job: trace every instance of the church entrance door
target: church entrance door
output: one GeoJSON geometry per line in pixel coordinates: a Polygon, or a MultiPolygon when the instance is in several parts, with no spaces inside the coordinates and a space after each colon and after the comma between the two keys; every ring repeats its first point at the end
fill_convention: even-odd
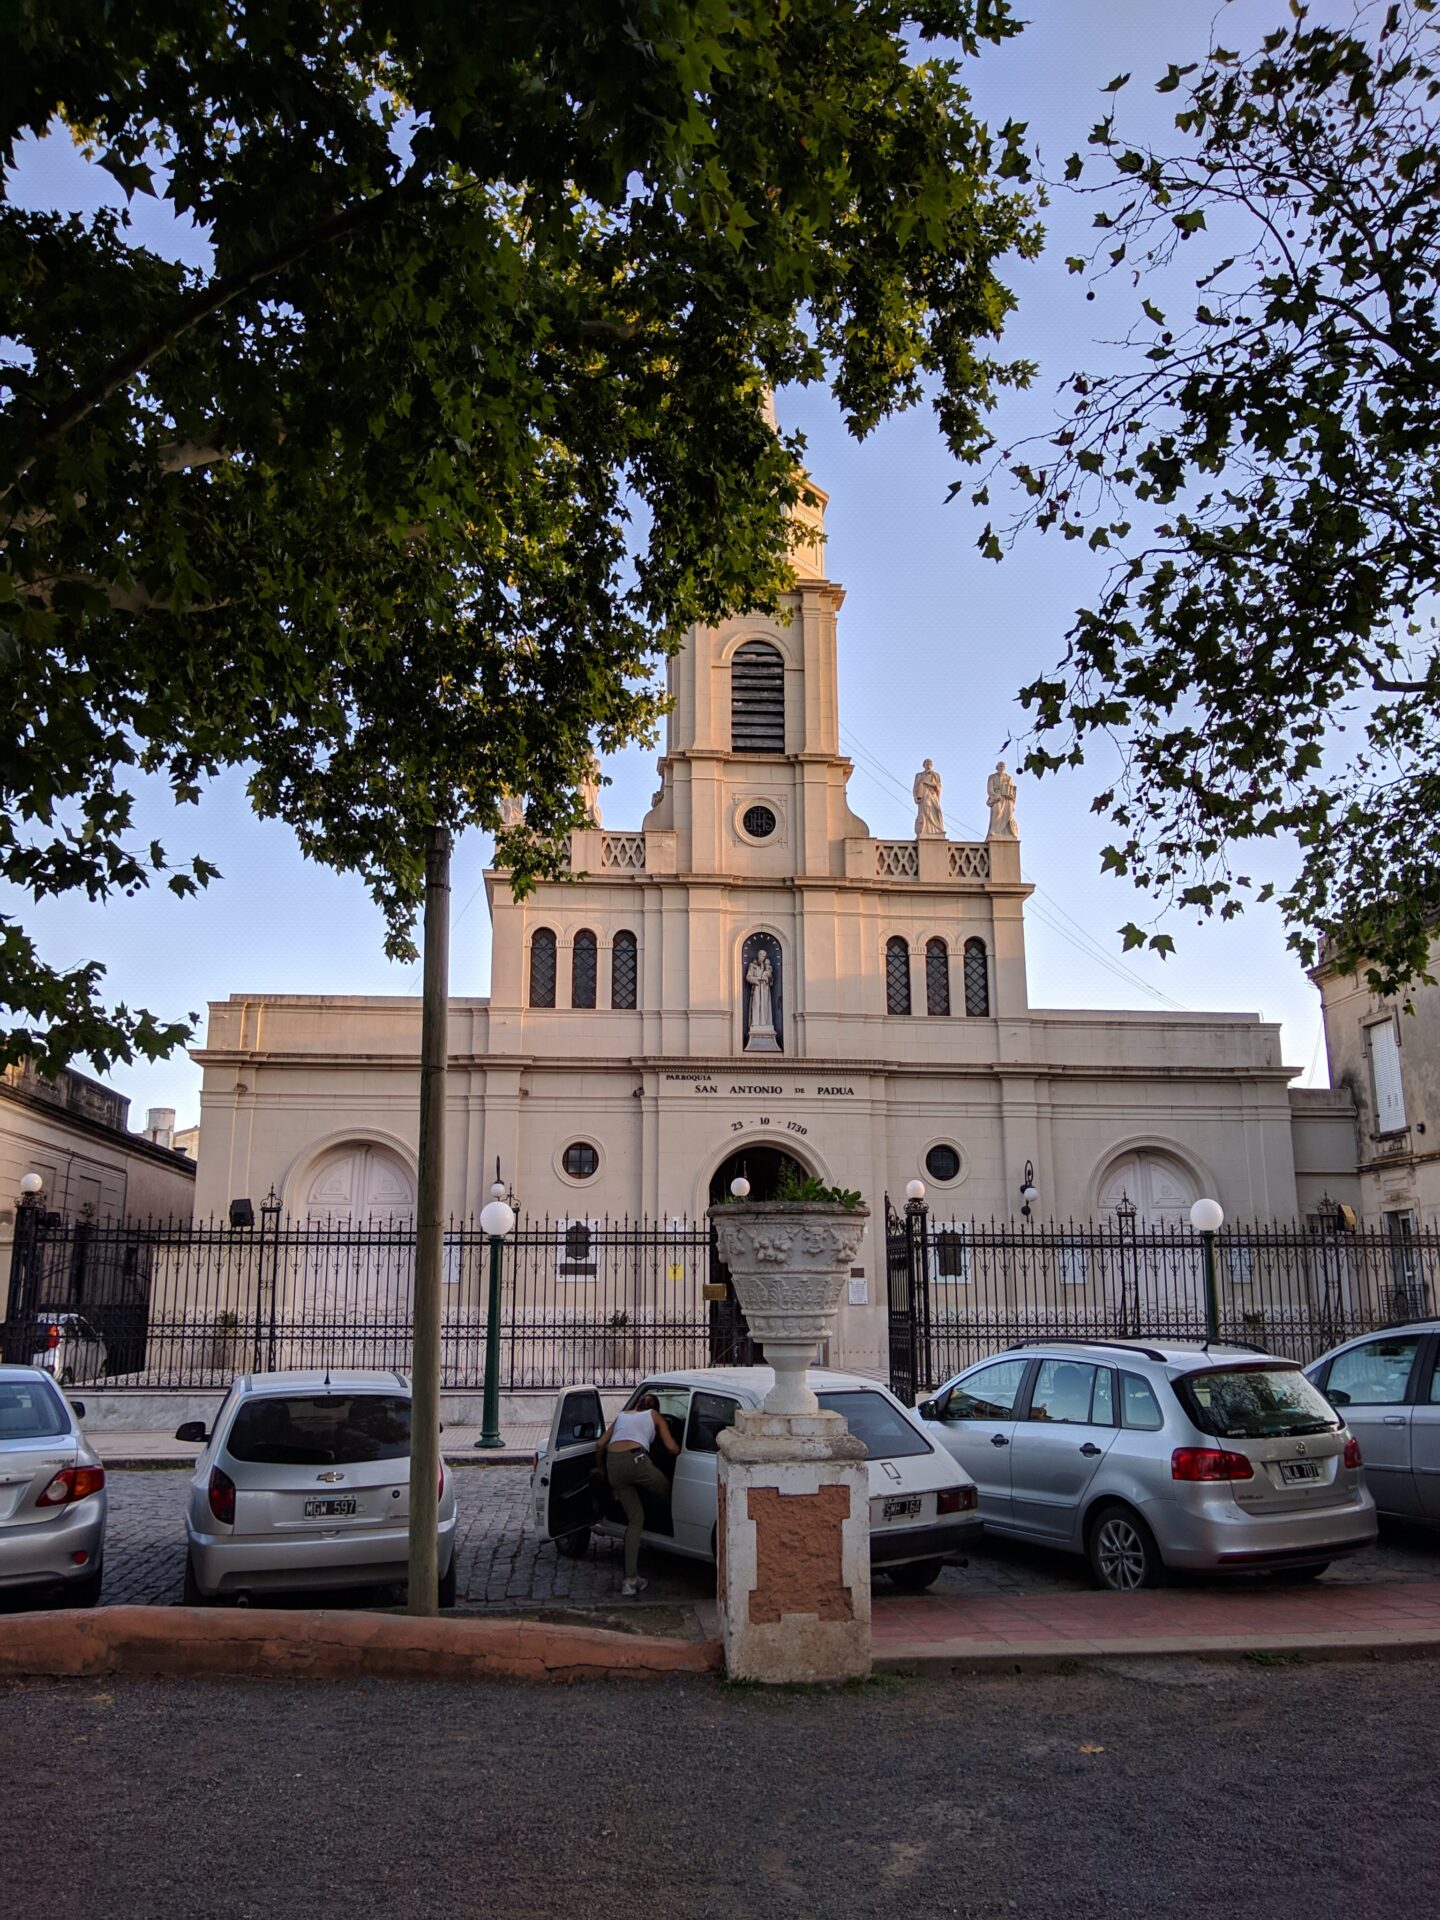
{"type": "MultiPolygon", "coordinates": [[[[709,1301],[710,1365],[751,1365],[763,1363],[763,1349],[752,1340],[727,1267],[720,1259],[713,1230],[711,1237],[711,1282],[725,1286],[725,1299],[709,1301]]],[[[715,1205],[729,1195],[731,1182],[742,1175],[751,1182],[750,1200],[773,1200],[783,1175],[788,1172],[804,1178],[808,1170],[790,1154],[768,1145],[747,1147],[731,1155],[716,1169],[710,1184],[710,1204],[715,1205]]]]}

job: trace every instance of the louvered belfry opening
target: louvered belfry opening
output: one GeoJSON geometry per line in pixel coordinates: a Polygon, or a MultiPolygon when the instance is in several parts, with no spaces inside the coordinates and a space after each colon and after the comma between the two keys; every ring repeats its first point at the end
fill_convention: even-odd
{"type": "Polygon", "coordinates": [[[731,749],[736,753],[783,755],[786,749],[784,663],[779,651],[764,641],[750,641],[739,648],[731,661],[731,749]]]}
{"type": "Polygon", "coordinates": [[[888,940],[886,948],[886,977],[887,1011],[891,1014],[907,1015],[911,1014],[910,957],[908,944],[904,938],[897,936],[888,940]]]}
{"type": "Polygon", "coordinates": [[[946,1016],[950,1015],[949,957],[947,945],[943,939],[936,937],[928,941],[926,949],[926,977],[927,1011],[930,1016],[946,1016]]]}
{"type": "Polygon", "coordinates": [[[530,1007],[553,1008],[555,1003],[557,962],[556,953],[556,937],[552,929],[541,927],[533,932],[530,945],[529,1000],[530,1007]]]}
{"type": "Polygon", "coordinates": [[[588,929],[580,929],[575,933],[572,943],[572,966],[571,1005],[575,1008],[593,1009],[596,1005],[597,981],[597,941],[595,933],[588,929]]]}
{"type": "Polygon", "coordinates": [[[963,961],[965,996],[965,1009],[967,1016],[986,1017],[989,1013],[987,949],[984,940],[972,938],[965,942],[963,961]]]}
{"type": "Polygon", "coordinates": [[[612,946],[612,1008],[618,1010],[634,1010],[638,1005],[638,953],[636,936],[631,930],[621,930],[615,934],[612,946]]]}

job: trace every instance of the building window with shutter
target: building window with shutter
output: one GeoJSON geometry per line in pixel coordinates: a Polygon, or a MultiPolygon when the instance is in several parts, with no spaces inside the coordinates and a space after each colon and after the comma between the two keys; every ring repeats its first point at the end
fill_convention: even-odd
{"type": "Polygon", "coordinates": [[[937,937],[930,940],[926,947],[926,987],[927,1013],[932,1016],[948,1016],[950,1012],[949,959],[948,948],[945,941],[937,937]]]}
{"type": "Polygon", "coordinates": [[[638,949],[636,935],[630,930],[621,930],[615,934],[612,946],[612,1008],[618,1010],[634,1010],[638,1004],[638,949]]]}
{"type": "Polygon", "coordinates": [[[553,1008],[555,1004],[556,982],[556,935],[547,927],[540,927],[533,932],[530,945],[529,990],[529,1006],[534,1007],[553,1008]]]}
{"type": "Polygon", "coordinates": [[[989,1014],[988,979],[988,957],[984,941],[978,938],[971,938],[964,943],[963,966],[966,1016],[985,1017],[989,1014]]]}
{"type": "Polygon", "coordinates": [[[761,640],[742,644],[731,660],[731,752],[738,754],[785,754],[785,694],[783,658],[777,649],[761,640]]]}
{"type": "Polygon", "coordinates": [[[595,933],[588,929],[580,929],[574,936],[572,944],[572,981],[571,1002],[572,1008],[593,1009],[596,1005],[597,975],[597,942],[595,933]]]}
{"type": "Polygon", "coordinates": [[[888,940],[886,948],[886,980],[887,1012],[893,1015],[907,1015],[911,1014],[910,959],[908,944],[904,938],[896,936],[888,940]]]}
{"type": "Polygon", "coordinates": [[[1370,1027],[1368,1033],[1375,1114],[1375,1132],[1380,1135],[1401,1132],[1407,1127],[1398,1036],[1394,1020],[1386,1020],[1370,1027]]]}

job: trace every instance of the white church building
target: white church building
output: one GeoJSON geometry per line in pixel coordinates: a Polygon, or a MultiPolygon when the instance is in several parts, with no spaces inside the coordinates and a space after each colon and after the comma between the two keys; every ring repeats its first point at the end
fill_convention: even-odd
{"type": "MultiPolygon", "coordinates": [[[[916,837],[877,840],[849,804],[850,763],[839,747],[837,627],[845,593],[825,572],[824,497],[817,494],[785,621],[750,615],[692,631],[669,667],[670,712],[655,804],[634,828],[593,827],[572,836],[569,881],[544,883],[517,903],[501,870],[486,874],[494,948],[490,996],[450,1003],[446,1200],[456,1216],[479,1212],[499,1165],[524,1214],[572,1222],[619,1216],[696,1220],[741,1167],[762,1195],[787,1157],[807,1173],[863,1194],[873,1215],[840,1329],[841,1359],[878,1365],[883,1342],[882,1200],[922,1178],[935,1218],[1014,1220],[1031,1185],[1040,1219],[1103,1219],[1128,1199],[1142,1224],[1184,1220],[1195,1197],[1214,1195],[1234,1222],[1303,1216],[1324,1191],[1346,1201],[1355,1182],[1354,1114],[1348,1093],[1292,1092],[1277,1027],[1248,1012],[1189,1014],[1032,1007],[1027,990],[1024,883],[1012,785],[1001,770],[989,777],[990,835],[979,843],[946,839],[932,769],[918,774],[916,837]]],[[[287,1214],[359,1222],[406,1216],[414,1209],[420,1003],[415,998],[235,994],[209,1007],[196,1216],[274,1191],[287,1214]]]]}

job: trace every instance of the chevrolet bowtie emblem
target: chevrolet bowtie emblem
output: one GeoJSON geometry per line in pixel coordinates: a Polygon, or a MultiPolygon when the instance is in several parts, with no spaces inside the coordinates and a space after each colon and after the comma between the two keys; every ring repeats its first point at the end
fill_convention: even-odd
{"type": "Polygon", "coordinates": [[[317,1480],[326,1483],[334,1483],[343,1481],[344,1477],[343,1472],[335,1471],[329,1471],[317,1475],[317,1480]]]}

